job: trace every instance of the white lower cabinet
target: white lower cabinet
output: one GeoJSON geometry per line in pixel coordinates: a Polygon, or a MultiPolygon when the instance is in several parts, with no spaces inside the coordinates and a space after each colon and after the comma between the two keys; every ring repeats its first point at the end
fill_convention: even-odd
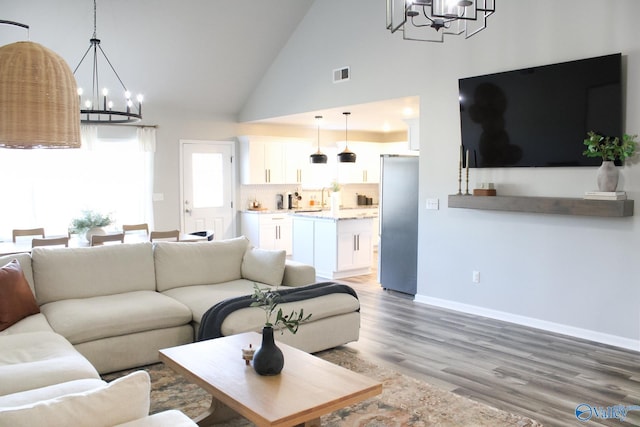
{"type": "Polygon", "coordinates": [[[338,222],[338,240],[337,244],[338,248],[338,266],[337,271],[344,271],[365,268],[370,268],[372,261],[372,229],[371,220],[344,220],[338,222]]]}
{"type": "Polygon", "coordinates": [[[271,214],[249,213],[242,213],[242,220],[241,222],[242,234],[248,238],[254,246],[264,249],[275,250],[285,250],[287,255],[292,255],[292,238],[293,234],[291,217],[287,214],[271,214]]]}
{"type": "Polygon", "coordinates": [[[317,276],[330,279],[343,278],[370,273],[373,256],[372,237],[373,224],[371,218],[341,220],[298,217],[293,218],[293,260],[314,265],[317,276]]]}

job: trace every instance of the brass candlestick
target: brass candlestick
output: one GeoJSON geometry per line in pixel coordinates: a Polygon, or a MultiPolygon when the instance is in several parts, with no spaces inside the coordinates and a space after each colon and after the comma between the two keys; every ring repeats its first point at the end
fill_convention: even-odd
{"type": "Polygon", "coordinates": [[[459,183],[458,187],[458,191],[457,195],[462,195],[461,189],[462,175],[462,160],[460,160],[459,163],[459,172],[458,183],[459,183]]]}
{"type": "Polygon", "coordinates": [[[466,190],[465,195],[470,195],[469,190],[469,150],[467,150],[466,153],[466,190]]]}
{"type": "Polygon", "coordinates": [[[466,173],[466,190],[465,195],[470,195],[469,190],[469,169],[467,164],[466,173]]]}

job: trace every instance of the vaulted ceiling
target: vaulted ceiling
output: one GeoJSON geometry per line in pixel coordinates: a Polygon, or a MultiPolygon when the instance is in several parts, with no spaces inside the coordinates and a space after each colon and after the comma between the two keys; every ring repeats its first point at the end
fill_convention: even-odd
{"type": "MultiPolygon", "coordinates": [[[[198,110],[205,115],[236,115],[287,41],[313,5],[313,0],[97,0],[97,38],[124,83],[131,92],[144,94],[146,109],[198,110]]],[[[0,19],[20,22],[30,26],[29,32],[14,26],[0,25],[0,45],[28,39],[40,43],[61,55],[74,70],[87,49],[94,30],[92,0],[0,0],[0,19]]],[[[371,114],[384,111],[379,104],[376,108],[363,108],[363,113],[354,112],[351,122],[354,129],[373,126],[372,121],[379,123],[369,130],[380,131],[381,120],[372,120],[371,114]],[[368,120],[360,122],[366,112],[368,120]]],[[[87,91],[91,88],[91,62],[85,60],[76,74],[77,83],[87,91]]],[[[100,70],[100,85],[115,91],[119,85],[104,63],[105,68],[100,70]]],[[[314,126],[307,118],[306,111],[300,117],[278,118],[271,122],[314,126]]],[[[335,127],[341,127],[343,122],[338,114],[333,114],[338,118],[335,127]]],[[[391,119],[393,129],[403,125],[396,120],[391,119]]],[[[417,108],[417,99],[404,101],[417,108]]],[[[398,102],[390,114],[396,114],[398,102]]]]}
{"type": "MultiPolygon", "coordinates": [[[[215,114],[234,114],[238,112],[251,92],[312,5],[313,0],[185,0],[97,0],[97,36],[101,41],[101,45],[126,86],[134,93],[143,93],[149,104],[201,110],[215,114]]],[[[30,26],[30,39],[50,48],[62,56],[73,70],[89,46],[89,40],[93,34],[93,0],[0,0],[0,19],[20,22],[30,26]]],[[[0,25],[0,45],[27,39],[27,32],[17,27],[0,25]]],[[[90,78],[77,75],[79,86],[90,86],[90,78]]],[[[106,79],[107,75],[101,71],[101,77],[106,79]]]]}

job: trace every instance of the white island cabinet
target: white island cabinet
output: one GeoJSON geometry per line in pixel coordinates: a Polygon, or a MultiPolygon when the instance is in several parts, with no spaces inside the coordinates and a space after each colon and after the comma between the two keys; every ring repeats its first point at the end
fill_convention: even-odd
{"type": "Polygon", "coordinates": [[[254,246],[264,249],[275,250],[285,250],[287,255],[291,255],[292,251],[292,224],[291,217],[286,213],[271,213],[243,212],[241,218],[241,224],[242,234],[248,238],[254,246]]]}
{"type": "Polygon", "coordinates": [[[352,217],[343,214],[336,217],[326,214],[306,214],[301,213],[292,215],[293,221],[293,260],[313,265],[316,269],[316,275],[323,278],[336,279],[371,273],[373,254],[373,216],[352,217]]]}

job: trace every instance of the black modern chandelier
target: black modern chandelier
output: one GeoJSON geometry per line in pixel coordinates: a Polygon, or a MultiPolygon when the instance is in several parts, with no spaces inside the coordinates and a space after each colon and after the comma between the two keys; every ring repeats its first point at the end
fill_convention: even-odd
{"type": "Polygon", "coordinates": [[[114,68],[100,44],[101,40],[97,38],[96,26],[96,0],[94,0],[94,30],[89,47],[76,67],[73,72],[74,76],[89,54],[89,51],[93,53],[92,69],[91,92],[87,94],[82,88],[78,87],[78,95],[80,104],[81,122],[88,124],[119,124],[134,123],[142,120],[142,106],[143,96],[138,93],[135,106],[131,94],[114,68]],[[99,52],[121,86],[122,92],[121,97],[110,96],[109,90],[105,87],[100,90],[99,67],[99,52]]]}
{"type": "Polygon", "coordinates": [[[488,17],[495,12],[495,0],[387,0],[387,28],[393,33],[401,30],[404,39],[435,42],[444,42],[444,35],[464,35],[466,39],[486,28],[486,22],[488,17]]]}

